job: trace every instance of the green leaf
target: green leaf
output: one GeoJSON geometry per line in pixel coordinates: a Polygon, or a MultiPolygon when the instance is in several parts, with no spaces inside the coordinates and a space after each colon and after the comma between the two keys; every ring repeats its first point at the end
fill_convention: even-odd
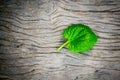
{"type": "Polygon", "coordinates": [[[73,24],[69,26],[67,26],[69,27],[65,29],[62,34],[63,36],[67,41],[58,48],[57,51],[60,51],[63,47],[67,45],[67,48],[72,52],[84,52],[89,50],[93,48],[93,47],[97,41],[98,37],[97,36],[88,26],[81,24],[73,24]]]}

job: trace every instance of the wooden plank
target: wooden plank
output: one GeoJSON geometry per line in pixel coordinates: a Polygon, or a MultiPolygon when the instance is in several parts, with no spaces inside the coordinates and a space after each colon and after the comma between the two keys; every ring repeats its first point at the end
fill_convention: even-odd
{"type": "Polygon", "coordinates": [[[0,79],[5,80],[120,80],[120,23],[120,0],[1,0],[0,3],[0,79]],[[95,33],[99,36],[99,40],[92,50],[88,51],[83,54],[74,54],[68,51],[65,47],[60,53],[55,50],[64,42],[64,40],[61,35],[62,32],[69,24],[80,23],[85,24],[90,26],[95,33]]]}

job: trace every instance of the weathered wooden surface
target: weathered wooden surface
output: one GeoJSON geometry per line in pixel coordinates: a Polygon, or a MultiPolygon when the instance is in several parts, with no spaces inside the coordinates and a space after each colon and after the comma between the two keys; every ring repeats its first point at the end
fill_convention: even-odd
{"type": "Polygon", "coordinates": [[[120,80],[120,0],[0,0],[0,80],[120,80]],[[61,35],[62,30],[67,27],[67,25],[75,23],[83,23],[90,26],[96,34],[98,34],[99,38],[98,42],[92,50],[83,54],[71,54],[65,47],[59,54],[55,49],[64,41],[61,35]]]}

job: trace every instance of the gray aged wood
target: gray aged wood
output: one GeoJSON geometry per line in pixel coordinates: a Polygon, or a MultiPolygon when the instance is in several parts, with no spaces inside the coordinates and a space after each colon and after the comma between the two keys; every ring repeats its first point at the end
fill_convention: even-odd
{"type": "Polygon", "coordinates": [[[120,0],[0,0],[0,80],[120,80],[120,0]],[[97,43],[93,49],[83,54],[73,54],[65,48],[59,53],[56,50],[57,47],[62,44],[64,40],[61,35],[64,28],[73,23],[82,23],[90,26],[93,30],[99,37],[99,39],[97,43]]]}

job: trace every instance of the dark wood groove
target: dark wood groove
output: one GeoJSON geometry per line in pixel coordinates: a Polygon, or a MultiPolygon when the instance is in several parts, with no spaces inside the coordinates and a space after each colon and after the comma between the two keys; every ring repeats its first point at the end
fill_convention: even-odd
{"type": "Polygon", "coordinates": [[[109,10],[103,10],[99,11],[89,10],[83,11],[85,10],[78,10],[68,9],[60,6],[61,9],[72,12],[88,12],[97,13],[101,12],[100,13],[108,12],[111,13],[109,12],[115,13],[116,12],[120,12],[120,10],[111,11],[109,10]]]}

